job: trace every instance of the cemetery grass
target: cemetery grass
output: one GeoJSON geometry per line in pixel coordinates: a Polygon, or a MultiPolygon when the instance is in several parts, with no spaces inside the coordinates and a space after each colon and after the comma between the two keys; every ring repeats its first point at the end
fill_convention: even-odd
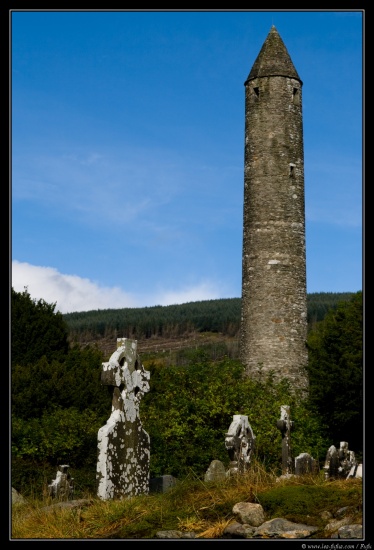
{"type": "Polygon", "coordinates": [[[222,539],[225,527],[235,520],[232,510],[237,502],[252,502],[261,504],[265,513],[265,519],[284,518],[294,522],[317,526],[318,530],[311,538],[330,538],[331,534],[324,531],[327,521],[321,517],[321,512],[330,512],[333,517],[338,509],[348,506],[353,510],[353,523],[362,523],[362,479],[324,481],[322,470],[317,474],[288,479],[282,479],[264,469],[261,464],[254,464],[250,471],[244,475],[231,477],[219,482],[204,482],[192,472],[165,493],[142,495],[121,500],[103,501],[89,494],[83,496],[89,503],[76,508],[44,508],[54,503],[50,498],[37,499],[29,498],[25,504],[12,506],[11,539],[131,539],[155,539],[157,531],[174,530],[195,533],[197,539],[222,539]]]}

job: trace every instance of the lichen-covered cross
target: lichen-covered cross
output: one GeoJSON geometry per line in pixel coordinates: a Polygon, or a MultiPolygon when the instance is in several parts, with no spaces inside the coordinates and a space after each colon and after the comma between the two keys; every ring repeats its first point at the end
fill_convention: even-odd
{"type": "Polygon", "coordinates": [[[251,459],[251,454],[254,450],[255,446],[255,437],[247,416],[241,415],[233,415],[233,420],[225,437],[225,446],[229,454],[230,460],[229,474],[244,473],[249,467],[251,459]]]}
{"type": "Polygon", "coordinates": [[[112,410],[110,417],[105,425],[100,428],[98,434],[98,457],[97,466],[98,496],[104,500],[147,493],[149,489],[149,473],[150,441],[149,436],[142,426],[139,415],[139,406],[141,398],[149,389],[150,372],[145,370],[137,354],[137,341],[120,337],[117,341],[117,350],[113,353],[108,362],[102,363],[101,384],[113,387],[112,410]]]}
{"type": "Polygon", "coordinates": [[[143,394],[149,391],[149,382],[150,373],[144,369],[137,356],[137,345],[136,341],[120,337],[117,341],[117,350],[111,356],[109,361],[102,364],[101,382],[103,385],[114,386],[112,404],[113,410],[123,408],[125,399],[123,392],[124,388],[127,399],[139,401],[143,394]]]}

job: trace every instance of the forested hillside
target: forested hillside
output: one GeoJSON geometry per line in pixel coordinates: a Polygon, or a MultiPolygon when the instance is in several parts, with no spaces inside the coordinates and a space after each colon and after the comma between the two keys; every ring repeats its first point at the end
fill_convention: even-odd
{"type": "MultiPolygon", "coordinates": [[[[114,338],[118,336],[144,340],[153,337],[173,338],[196,332],[216,332],[230,337],[238,335],[240,329],[241,303],[241,298],[232,298],[192,302],[179,305],[134,308],[110,309],[70,313],[63,315],[70,332],[70,337],[73,341],[92,340],[102,337],[114,338]]],[[[312,293],[307,295],[308,319],[309,327],[324,318],[328,310],[336,306],[338,302],[349,300],[354,293],[330,293],[312,293]]]]}

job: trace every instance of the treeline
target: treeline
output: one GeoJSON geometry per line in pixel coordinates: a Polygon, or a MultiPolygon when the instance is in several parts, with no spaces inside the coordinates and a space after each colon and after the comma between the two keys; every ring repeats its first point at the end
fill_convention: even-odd
{"type": "MultiPolygon", "coordinates": [[[[241,298],[231,298],[191,302],[179,305],[159,306],[136,308],[94,310],[64,314],[63,316],[69,328],[70,336],[73,341],[83,338],[94,339],[98,337],[124,337],[138,339],[146,339],[152,337],[179,337],[192,332],[215,332],[230,336],[236,336],[240,331],[241,303],[241,298]]],[[[349,292],[344,293],[323,292],[307,294],[308,323],[309,327],[324,318],[328,310],[335,307],[339,302],[349,300],[354,294],[349,292]]]]}

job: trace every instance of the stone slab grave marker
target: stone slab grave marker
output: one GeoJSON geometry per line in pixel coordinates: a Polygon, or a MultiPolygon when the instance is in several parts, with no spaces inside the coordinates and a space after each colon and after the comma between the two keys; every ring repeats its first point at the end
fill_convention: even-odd
{"type": "Polygon", "coordinates": [[[338,471],[340,464],[338,454],[336,447],[333,445],[329,447],[327,452],[324,467],[324,476],[326,480],[338,477],[338,471]]]}
{"type": "Polygon", "coordinates": [[[348,441],[340,442],[340,447],[338,451],[338,455],[340,464],[339,469],[338,468],[340,477],[344,477],[346,478],[349,474],[353,466],[357,464],[355,453],[349,449],[348,441]]]}
{"type": "Polygon", "coordinates": [[[337,450],[335,446],[333,445],[328,449],[325,461],[324,470],[324,476],[326,480],[337,478],[348,478],[352,470],[354,470],[357,463],[354,452],[348,449],[348,442],[344,441],[340,442],[340,448],[337,450]]]}
{"type": "Polygon", "coordinates": [[[164,493],[176,485],[177,481],[177,480],[174,476],[170,475],[163,475],[161,476],[156,477],[150,479],[150,492],[153,492],[164,493]]]}
{"type": "Polygon", "coordinates": [[[291,451],[291,432],[294,428],[294,422],[290,418],[290,407],[284,404],[281,408],[281,418],[277,422],[277,428],[281,431],[282,437],[282,475],[287,475],[292,473],[293,466],[292,462],[291,451]]]}
{"type": "Polygon", "coordinates": [[[318,472],[318,462],[308,453],[300,453],[295,459],[295,475],[314,474],[318,472]]]}
{"type": "Polygon", "coordinates": [[[219,460],[213,460],[210,464],[205,474],[204,479],[205,482],[214,481],[222,481],[222,480],[226,479],[226,472],[224,464],[219,460]]]}
{"type": "Polygon", "coordinates": [[[228,452],[231,461],[229,466],[228,475],[235,474],[241,474],[248,470],[251,458],[251,454],[255,446],[255,437],[252,429],[248,421],[248,417],[243,415],[233,415],[233,420],[225,437],[225,446],[228,452]]]}
{"type": "Polygon", "coordinates": [[[62,500],[69,500],[73,498],[74,489],[73,484],[74,477],[73,479],[68,471],[70,465],[59,465],[56,477],[48,487],[50,497],[62,500]]]}
{"type": "Polygon", "coordinates": [[[113,353],[108,362],[102,363],[101,381],[103,385],[113,386],[112,409],[110,417],[104,426],[98,430],[98,457],[97,466],[98,496],[104,500],[127,497],[149,493],[149,485],[150,439],[148,433],[143,429],[139,414],[139,406],[142,396],[149,391],[149,385],[150,373],[145,370],[137,354],[137,341],[125,338],[117,338],[117,350],[113,353]]]}

